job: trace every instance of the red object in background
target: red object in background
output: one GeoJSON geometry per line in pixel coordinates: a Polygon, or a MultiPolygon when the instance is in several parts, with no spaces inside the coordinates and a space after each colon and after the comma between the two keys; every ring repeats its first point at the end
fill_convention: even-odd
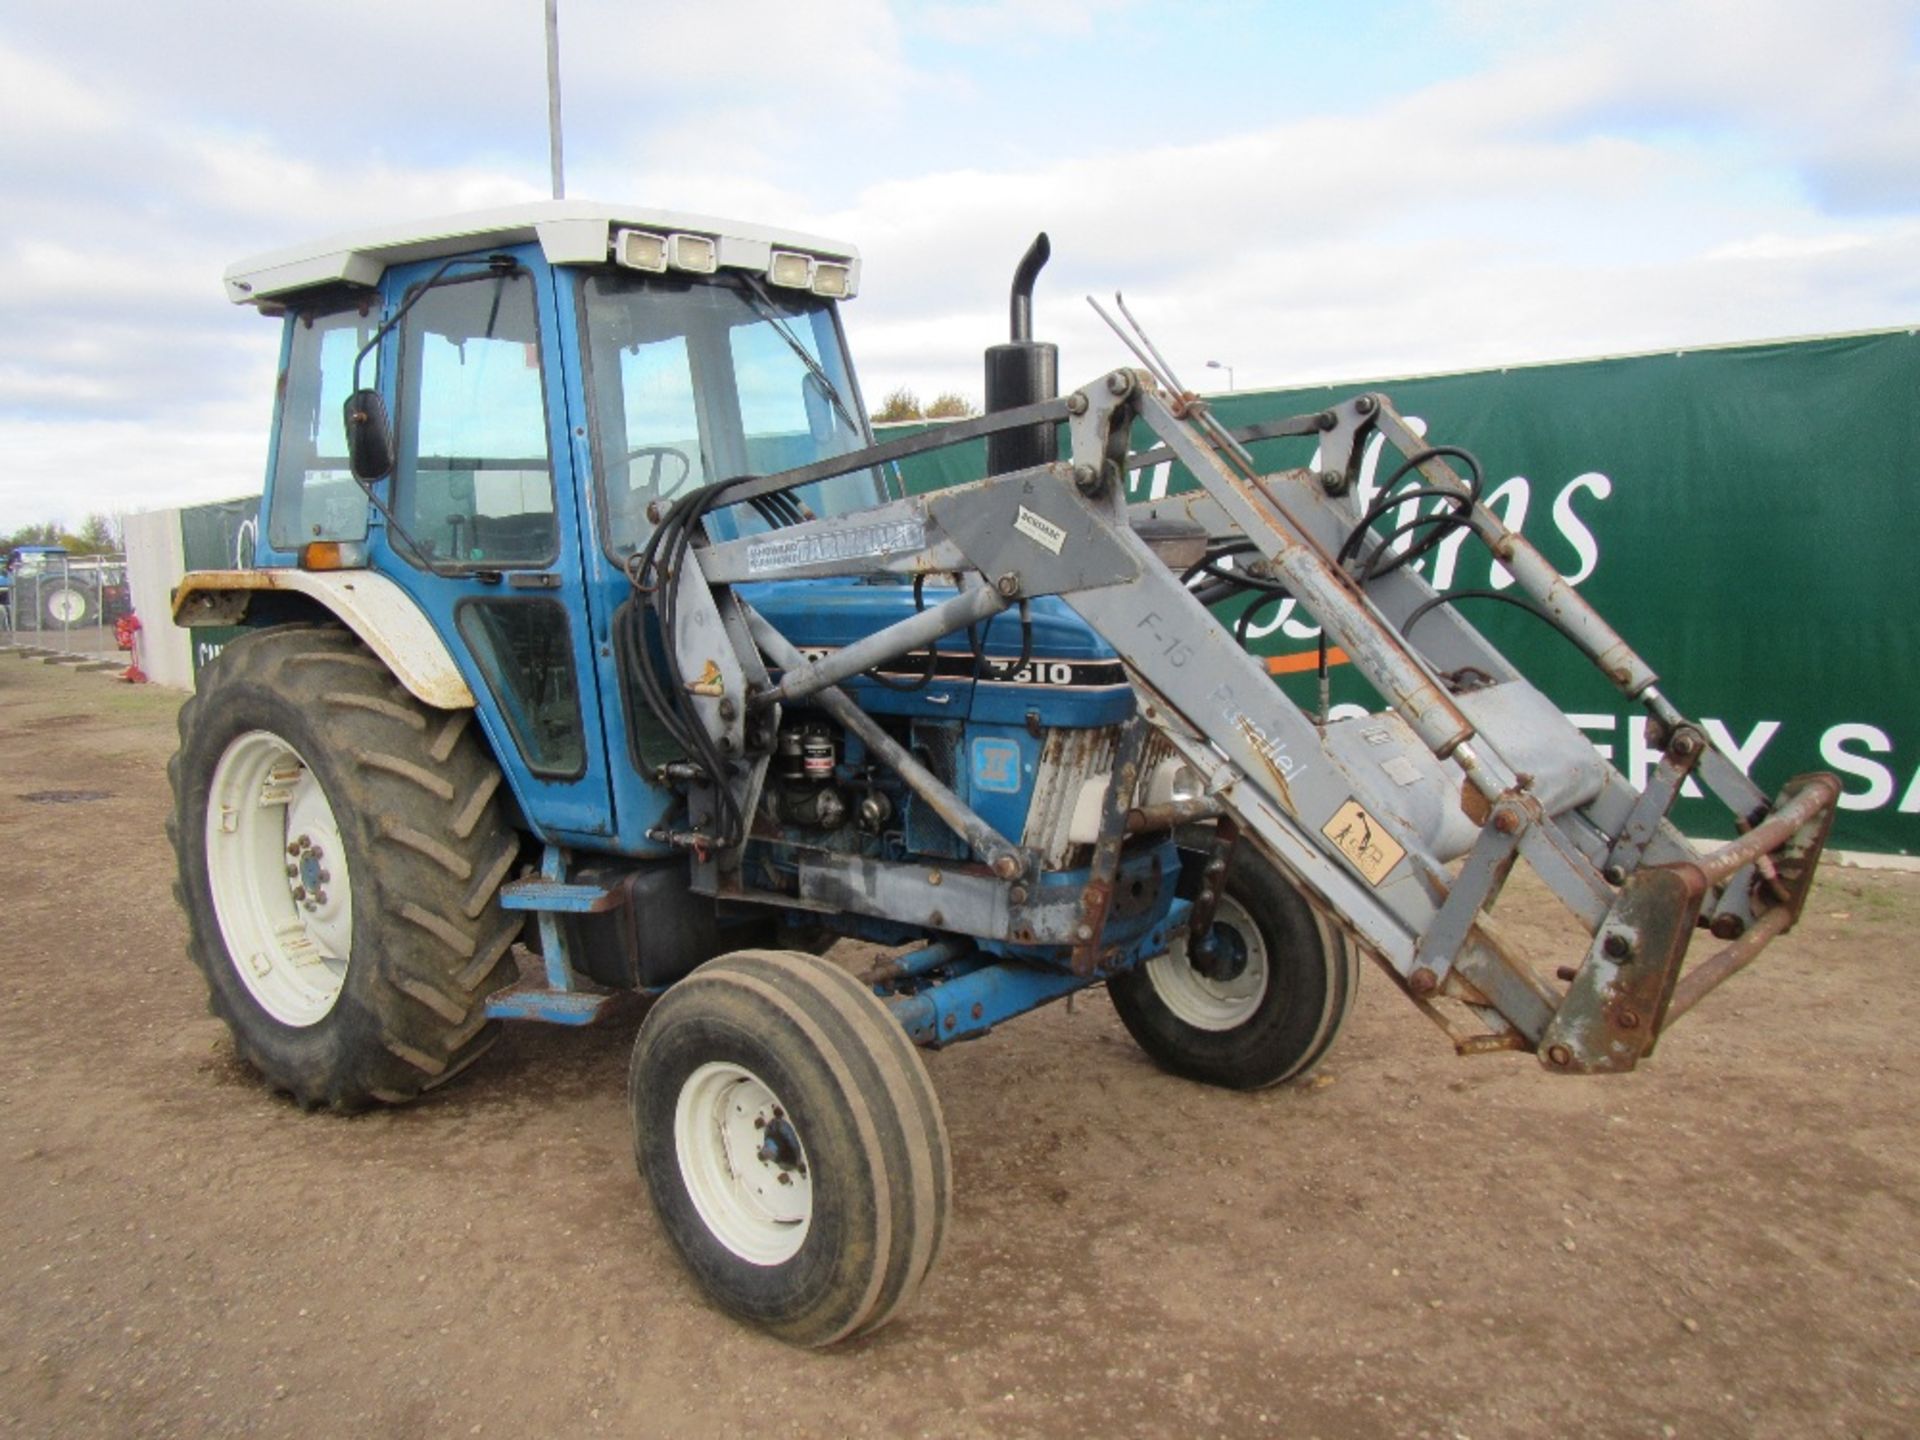
{"type": "Polygon", "coordinates": [[[117,618],[114,626],[116,641],[119,648],[129,652],[129,665],[119,678],[129,683],[146,683],[148,678],[139,663],[138,636],[143,627],[137,616],[130,611],[117,618]]]}

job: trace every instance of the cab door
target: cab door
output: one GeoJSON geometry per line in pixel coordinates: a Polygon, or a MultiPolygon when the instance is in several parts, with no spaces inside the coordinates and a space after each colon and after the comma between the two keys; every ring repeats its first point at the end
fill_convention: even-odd
{"type": "Polygon", "coordinates": [[[400,326],[386,341],[380,374],[390,378],[396,464],[386,488],[396,524],[376,524],[375,561],[422,605],[449,646],[476,697],[478,715],[530,827],[546,841],[601,844],[616,828],[587,615],[575,454],[561,401],[560,340],[554,319],[552,275],[535,245],[475,254],[434,277],[445,261],[394,267],[383,280],[389,311],[417,295],[400,326]]]}

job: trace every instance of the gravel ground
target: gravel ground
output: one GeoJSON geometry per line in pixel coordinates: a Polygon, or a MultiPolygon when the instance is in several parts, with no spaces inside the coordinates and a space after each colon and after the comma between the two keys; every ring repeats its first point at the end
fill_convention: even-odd
{"type": "MultiPolygon", "coordinates": [[[[928,1057],[953,1133],[958,1191],[950,1245],[915,1309],[879,1335],[830,1353],[796,1353],[707,1309],[665,1245],[632,1168],[622,1086],[639,1003],[585,1034],[518,1026],[463,1079],[416,1107],[348,1119],[298,1113],[239,1066],[187,960],[161,827],[177,697],[0,655],[0,910],[15,948],[0,1010],[0,1433],[71,1436],[857,1435],[1716,1436],[1905,1436],[1920,1428],[1920,1143],[1914,1129],[1920,998],[1895,983],[1919,959],[1920,877],[1828,869],[1800,928],[1680,1026],[1655,1061],[1627,1078],[1550,1078],[1527,1056],[1457,1060],[1436,1030],[1370,970],[1348,1032],[1310,1083],[1249,1097],[1164,1077],[1133,1047],[1101,993],[1024,1018],[984,1042],[928,1057]]],[[[1520,892],[1510,930],[1544,943],[1553,909],[1540,892],[1520,892]]]]}

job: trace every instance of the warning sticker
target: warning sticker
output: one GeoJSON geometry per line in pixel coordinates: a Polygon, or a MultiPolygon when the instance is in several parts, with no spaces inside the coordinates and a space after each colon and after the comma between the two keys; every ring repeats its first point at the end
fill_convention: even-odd
{"type": "Polygon", "coordinates": [[[1368,815],[1357,801],[1349,800],[1339,808],[1322,829],[1323,833],[1371,884],[1377,887],[1405,855],[1405,849],[1368,815]]]}
{"type": "Polygon", "coordinates": [[[1067,536],[1065,529],[1024,506],[1019,506],[1014,527],[1056,555],[1060,554],[1067,536]]]}

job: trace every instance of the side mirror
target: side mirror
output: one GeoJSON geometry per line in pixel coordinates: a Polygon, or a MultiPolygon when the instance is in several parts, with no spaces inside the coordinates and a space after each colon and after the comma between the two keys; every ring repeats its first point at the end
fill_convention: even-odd
{"type": "Polygon", "coordinates": [[[360,389],[352,393],[343,404],[343,415],[348,454],[353,475],[358,481],[371,482],[384,478],[391,473],[394,463],[392,429],[387,409],[380,393],[370,389],[360,389]]]}

